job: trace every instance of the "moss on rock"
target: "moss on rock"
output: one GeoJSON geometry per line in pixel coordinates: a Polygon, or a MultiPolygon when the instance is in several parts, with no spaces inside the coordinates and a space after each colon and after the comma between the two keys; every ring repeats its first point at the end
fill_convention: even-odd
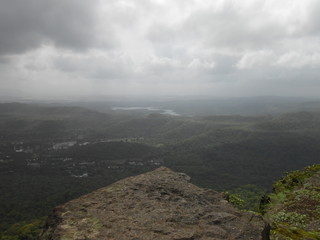
{"type": "Polygon", "coordinates": [[[271,240],[320,240],[320,165],[313,165],[308,167],[307,167],[302,171],[294,171],[275,183],[274,188],[274,193],[270,194],[270,201],[266,208],[268,209],[265,217],[271,224],[272,228],[271,233],[271,240]]]}

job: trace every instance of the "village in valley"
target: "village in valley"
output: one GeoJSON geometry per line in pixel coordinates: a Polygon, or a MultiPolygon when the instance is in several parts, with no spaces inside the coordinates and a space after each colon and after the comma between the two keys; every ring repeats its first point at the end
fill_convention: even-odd
{"type": "Polygon", "coordinates": [[[95,152],[92,156],[81,156],[76,153],[85,149],[90,151],[98,146],[101,148],[108,148],[108,144],[120,144],[137,142],[144,139],[139,138],[97,139],[93,140],[85,139],[81,136],[76,139],[59,139],[48,141],[34,140],[32,141],[28,140],[24,141],[20,139],[17,141],[2,141],[0,144],[0,174],[10,174],[32,172],[42,172],[66,175],[77,178],[89,177],[98,174],[104,169],[115,169],[119,170],[129,168],[133,168],[159,166],[163,165],[163,160],[159,158],[129,157],[114,156],[114,160],[106,155],[100,159],[95,152]]]}

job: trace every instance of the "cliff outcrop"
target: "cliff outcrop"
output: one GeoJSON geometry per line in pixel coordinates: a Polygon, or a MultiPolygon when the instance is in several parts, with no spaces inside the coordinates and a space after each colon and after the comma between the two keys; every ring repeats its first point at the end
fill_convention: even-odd
{"type": "Polygon", "coordinates": [[[147,240],[151,239],[164,240],[204,240],[208,239],[215,240],[251,240],[268,239],[265,229],[265,224],[260,216],[234,209],[224,198],[222,194],[212,190],[200,188],[190,183],[190,177],[182,173],[176,173],[165,167],[161,167],[151,172],[127,178],[62,205],[55,208],[53,213],[47,222],[46,230],[41,235],[41,240],[101,240],[105,239],[112,240],[147,240]]]}
{"type": "Polygon", "coordinates": [[[270,222],[272,228],[271,231],[271,239],[280,240],[285,240],[289,239],[298,240],[320,240],[320,164],[317,165],[309,166],[302,171],[294,171],[287,175],[275,183],[274,188],[274,193],[269,195],[268,203],[264,206],[266,214],[264,216],[265,219],[270,222]]]}

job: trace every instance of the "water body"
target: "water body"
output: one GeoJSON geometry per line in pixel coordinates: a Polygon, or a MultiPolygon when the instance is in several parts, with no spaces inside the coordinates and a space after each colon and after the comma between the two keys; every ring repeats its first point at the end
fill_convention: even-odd
{"type": "Polygon", "coordinates": [[[161,114],[175,116],[179,116],[181,115],[171,109],[161,109],[153,107],[113,107],[112,110],[119,110],[132,111],[139,110],[152,111],[159,112],[161,114]]]}

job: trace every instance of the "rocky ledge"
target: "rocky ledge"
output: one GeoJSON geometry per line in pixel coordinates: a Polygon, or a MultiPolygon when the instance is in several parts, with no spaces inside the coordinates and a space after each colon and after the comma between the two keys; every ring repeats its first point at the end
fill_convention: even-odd
{"type": "Polygon", "coordinates": [[[268,239],[264,223],[261,217],[252,213],[236,210],[224,199],[222,194],[212,190],[200,188],[190,183],[190,177],[182,173],[176,173],[165,167],[162,167],[150,172],[121,180],[107,187],[98,190],[55,208],[52,215],[47,222],[46,230],[41,235],[41,240],[101,240],[105,239],[112,240],[147,240],[151,239],[164,240],[203,240],[207,239],[216,240],[251,240],[268,239]]]}

